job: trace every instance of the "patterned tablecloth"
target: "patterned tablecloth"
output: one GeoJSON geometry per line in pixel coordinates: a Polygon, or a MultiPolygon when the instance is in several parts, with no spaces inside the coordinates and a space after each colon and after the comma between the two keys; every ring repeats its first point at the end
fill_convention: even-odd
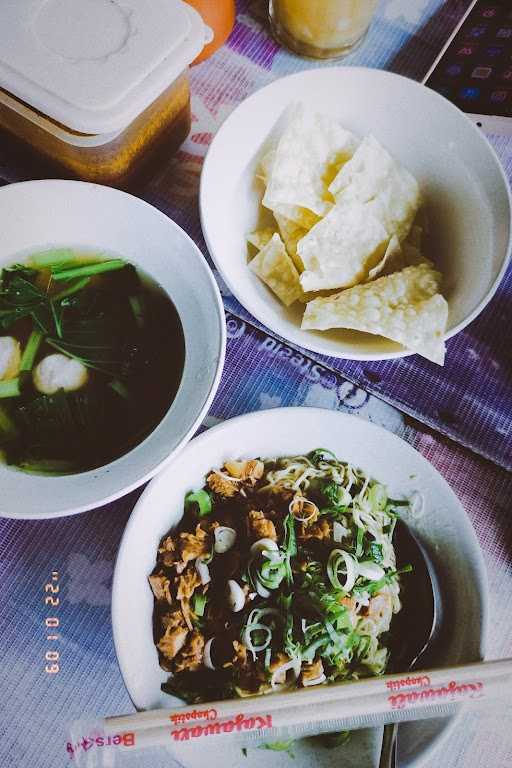
{"type": "MultiPolygon", "coordinates": [[[[437,467],[461,499],[475,527],[486,560],[490,584],[491,632],[487,646],[489,659],[512,655],[512,520],[509,513],[512,477],[503,467],[512,467],[511,440],[512,402],[511,323],[507,321],[512,293],[512,275],[510,271],[495,299],[477,321],[449,343],[448,362],[443,370],[413,357],[400,361],[367,364],[321,359],[288,346],[258,326],[221,284],[227,312],[228,343],[226,365],[220,387],[204,426],[249,411],[283,405],[317,406],[351,412],[380,424],[406,439],[437,467]]],[[[3,587],[0,614],[0,768],[29,765],[39,768],[56,768],[69,762],[65,749],[68,723],[84,714],[110,714],[133,711],[115,659],[109,613],[112,571],[119,541],[138,491],[112,505],[74,518],[36,522],[0,520],[0,583],[3,587]],[[60,573],[60,673],[45,674],[45,653],[50,649],[44,629],[44,587],[54,571],[60,573]]],[[[280,76],[310,65],[282,51],[269,39],[265,22],[265,1],[240,2],[236,28],[227,45],[208,62],[192,70],[194,128],[182,150],[138,193],[170,215],[192,235],[206,254],[200,233],[197,206],[198,180],[205,151],[218,125],[245,96],[280,76]]],[[[467,5],[467,0],[382,0],[376,21],[365,44],[345,62],[389,69],[420,79],[467,5]]],[[[512,763],[511,722],[498,712],[464,716],[439,755],[428,763],[449,768],[508,768],[512,763]]],[[[5,182],[32,177],[20,156],[7,156],[0,144],[0,176],[5,182]]],[[[504,138],[490,137],[508,170],[512,174],[512,148],[504,138]]],[[[155,761],[140,759],[141,768],[159,768],[155,761]]]]}

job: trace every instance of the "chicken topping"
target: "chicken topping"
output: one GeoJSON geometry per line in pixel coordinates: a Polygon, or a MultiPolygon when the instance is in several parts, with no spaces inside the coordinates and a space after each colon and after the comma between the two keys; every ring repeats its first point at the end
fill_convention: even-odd
{"type": "Polygon", "coordinates": [[[178,578],[178,585],[176,593],[177,600],[189,599],[193,594],[197,586],[201,585],[201,580],[199,575],[195,569],[189,568],[178,578]]]}
{"type": "Polygon", "coordinates": [[[186,628],[179,627],[175,628],[169,626],[165,633],[157,644],[158,649],[167,660],[172,660],[181,650],[185,644],[187,638],[188,632],[186,628]]]}
{"type": "Polygon", "coordinates": [[[312,525],[307,525],[301,524],[298,526],[297,535],[300,540],[309,540],[314,539],[322,541],[323,540],[331,541],[332,535],[331,523],[327,519],[323,518],[312,525]]]}
{"type": "Polygon", "coordinates": [[[170,604],[172,604],[172,599],[169,588],[170,582],[166,576],[162,574],[153,574],[149,576],[149,582],[156,600],[166,600],[170,604]]]}
{"type": "Polygon", "coordinates": [[[237,484],[225,477],[220,472],[212,472],[207,478],[207,484],[211,490],[221,496],[229,498],[234,496],[238,490],[237,484]]]}
{"type": "Polygon", "coordinates": [[[179,656],[176,660],[175,665],[176,673],[184,670],[191,671],[195,671],[200,668],[203,662],[203,658],[205,642],[203,635],[197,631],[193,631],[188,638],[186,644],[181,651],[179,656]]]}
{"type": "Polygon", "coordinates": [[[177,628],[185,628],[185,621],[181,610],[178,609],[171,612],[164,614],[161,618],[161,623],[164,630],[171,630],[177,628]]]}
{"type": "Polygon", "coordinates": [[[251,510],[248,515],[248,522],[249,536],[255,541],[264,538],[269,538],[276,542],[277,539],[277,535],[275,526],[273,522],[265,517],[262,511],[251,510]]]}
{"type": "Polygon", "coordinates": [[[180,533],[180,545],[182,562],[186,563],[209,553],[210,545],[207,534],[198,523],[195,534],[188,533],[184,532],[180,533]]]}
{"type": "Polygon", "coordinates": [[[309,681],[315,680],[323,675],[324,671],[323,665],[321,659],[319,659],[313,663],[302,667],[302,683],[303,685],[309,681]]]}
{"type": "Polygon", "coordinates": [[[233,477],[248,483],[252,486],[262,477],[264,470],[264,465],[262,461],[258,460],[249,460],[247,461],[229,461],[224,464],[224,468],[227,473],[233,477]]]}

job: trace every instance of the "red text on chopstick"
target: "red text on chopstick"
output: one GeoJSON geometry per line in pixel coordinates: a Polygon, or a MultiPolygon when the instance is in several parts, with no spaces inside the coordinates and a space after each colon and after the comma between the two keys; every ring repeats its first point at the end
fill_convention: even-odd
{"type": "Polygon", "coordinates": [[[95,747],[114,746],[121,746],[130,747],[135,746],[135,733],[130,732],[106,736],[96,736],[84,737],[73,745],[69,741],[66,745],[66,750],[72,760],[76,753],[81,750],[86,752],[95,747]]]}
{"type": "Polygon", "coordinates": [[[268,729],[272,727],[272,715],[247,717],[242,714],[238,714],[234,719],[221,722],[210,722],[204,725],[196,725],[192,727],[187,727],[171,731],[172,738],[176,741],[187,741],[190,739],[207,736],[218,735],[235,731],[268,729]]]}
{"type": "Polygon", "coordinates": [[[184,723],[189,720],[204,719],[211,721],[217,719],[217,710],[213,708],[205,710],[196,710],[184,712],[179,712],[171,714],[169,718],[174,725],[181,723],[184,723]]]}
{"type": "Polygon", "coordinates": [[[459,684],[453,681],[446,686],[425,688],[421,690],[413,690],[389,696],[388,700],[391,709],[401,709],[429,703],[438,700],[449,702],[464,699],[482,698],[484,695],[484,685],[482,682],[459,684]]]}
{"type": "Polygon", "coordinates": [[[424,675],[419,677],[410,677],[393,680],[386,681],[386,687],[391,690],[397,691],[401,688],[407,688],[421,686],[430,686],[431,682],[430,677],[424,675]]]}

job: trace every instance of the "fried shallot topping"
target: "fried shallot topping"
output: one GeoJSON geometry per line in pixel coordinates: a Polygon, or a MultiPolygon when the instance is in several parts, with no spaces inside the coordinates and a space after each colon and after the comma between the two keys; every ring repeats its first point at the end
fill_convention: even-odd
{"type": "Polygon", "coordinates": [[[207,478],[207,484],[212,491],[220,496],[228,498],[232,497],[237,493],[238,489],[236,482],[229,480],[222,474],[214,470],[207,478]]]}
{"type": "Polygon", "coordinates": [[[199,524],[196,527],[195,534],[185,532],[179,533],[179,539],[182,563],[185,563],[208,554],[210,549],[210,544],[207,532],[203,530],[199,524]]]}
{"type": "Polygon", "coordinates": [[[195,568],[189,568],[178,578],[178,585],[176,593],[177,600],[190,599],[196,588],[201,584],[201,580],[195,568]]]}

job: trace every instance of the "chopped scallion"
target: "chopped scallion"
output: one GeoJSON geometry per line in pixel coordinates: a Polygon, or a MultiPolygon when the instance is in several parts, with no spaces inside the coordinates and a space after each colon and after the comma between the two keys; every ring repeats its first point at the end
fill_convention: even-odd
{"type": "Polygon", "coordinates": [[[212,512],[213,507],[211,495],[203,489],[193,492],[188,493],[185,497],[185,509],[189,509],[192,505],[197,508],[199,518],[200,517],[206,516],[212,512]]]}
{"type": "Polygon", "coordinates": [[[195,593],[193,601],[193,609],[195,614],[199,617],[203,617],[204,615],[206,605],[208,600],[207,595],[199,593],[195,593]]]}
{"type": "Polygon", "coordinates": [[[382,484],[376,483],[370,489],[368,493],[368,499],[373,509],[377,511],[383,511],[386,507],[388,499],[386,489],[382,484]]]}

